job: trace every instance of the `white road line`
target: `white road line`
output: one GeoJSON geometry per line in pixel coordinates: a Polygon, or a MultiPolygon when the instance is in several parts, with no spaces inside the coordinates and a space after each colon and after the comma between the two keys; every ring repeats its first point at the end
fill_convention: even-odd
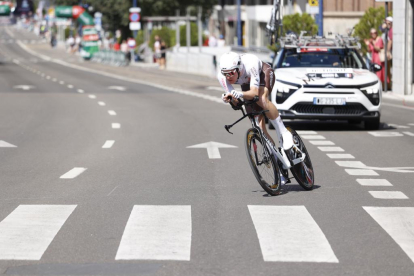
{"type": "Polygon", "coordinates": [[[369,192],[374,198],[381,199],[408,199],[408,197],[403,193],[399,191],[369,191],[369,192]]]}
{"type": "Polygon", "coordinates": [[[116,115],[116,112],[112,110],[108,110],[109,115],[114,116],[116,115]]]}
{"type": "Polygon", "coordinates": [[[295,131],[300,135],[315,135],[318,133],[315,131],[309,131],[303,130],[301,131],[295,131]]]}
{"type": "Polygon", "coordinates": [[[192,232],[191,211],[191,206],[167,206],[135,205],[132,211],[123,234],[115,259],[118,260],[173,260],[190,261],[192,232]]]}
{"type": "Polygon", "coordinates": [[[80,93],[84,93],[84,90],[80,89],[78,89],[77,92],[80,93]]]}
{"type": "Polygon", "coordinates": [[[113,140],[107,140],[102,147],[103,148],[111,148],[113,145],[115,141],[113,140]]]}
{"type": "Polygon", "coordinates": [[[89,95],[88,97],[91,99],[96,99],[96,96],[94,95],[89,95]]]}
{"type": "Polygon", "coordinates": [[[332,159],[354,159],[355,157],[353,155],[349,154],[328,154],[326,155],[332,159]]]}
{"type": "Polygon", "coordinates": [[[375,170],[363,169],[345,169],[346,172],[350,175],[355,175],[360,176],[367,175],[372,176],[376,176],[379,174],[374,171],[375,170]]]}
{"type": "Polygon", "coordinates": [[[105,103],[105,102],[100,101],[99,103],[98,101],[98,105],[103,106],[107,105],[105,103]]]}
{"type": "Polygon", "coordinates": [[[311,144],[316,145],[335,145],[332,141],[322,140],[317,140],[315,141],[309,141],[311,144]]]}
{"type": "Polygon", "coordinates": [[[18,147],[2,140],[0,140],[0,148],[3,147],[18,147]]]}
{"type": "Polygon", "coordinates": [[[74,88],[74,86],[69,84],[69,85],[66,86],[70,89],[74,88]]]}
{"type": "Polygon", "coordinates": [[[50,80],[48,79],[52,78],[50,76],[46,76],[46,79],[50,80]]]}
{"type": "Polygon", "coordinates": [[[388,180],[384,179],[356,179],[359,184],[363,186],[393,186],[388,180]]]}
{"type": "Polygon", "coordinates": [[[112,123],[112,128],[114,129],[118,129],[122,126],[118,123],[112,123]]]}
{"type": "Polygon", "coordinates": [[[338,263],[338,260],[333,251],[325,235],[307,210],[305,206],[259,206],[249,205],[248,207],[257,233],[264,261],[281,262],[319,262],[338,263]]]}
{"type": "Polygon", "coordinates": [[[320,135],[301,135],[301,138],[311,140],[311,139],[318,140],[324,140],[325,138],[324,136],[320,135]]]}
{"type": "Polygon", "coordinates": [[[342,152],[345,150],[340,147],[319,147],[317,148],[324,152],[342,152]]]}
{"type": "Polygon", "coordinates": [[[414,136],[414,133],[410,132],[402,132],[405,134],[409,136],[414,136]]]}
{"type": "Polygon", "coordinates": [[[88,168],[76,167],[66,173],[59,178],[63,179],[72,179],[76,177],[85,171],[88,168]]]}
{"type": "Polygon", "coordinates": [[[75,205],[20,205],[0,223],[0,260],[40,260],[42,256],[50,244],[65,222],[77,206],[75,205]]]}
{"type": "Polygon", "coordinates": [[[414,123],[408,123],[408,125],[413,126],[414,126],[414,123]]]}
{"type": "Polygon", "coordinates": [[[368,214],[381,226],[402,249],[406,253],[410,259],[414,262],[414,207],[363,207],[368,214]]]}
{"type": "Polygon", "coordinates": [[[55,78],[53,78],[52,81],[55,82],[58,80],[55,78]]]}
{"type": "Polygon", "coordinates": [[[58,82],[62,85],[64,85],[66,83],[63,81],[58,82]]]}
{"type": "Polygon", "coordinates": [[[404,135],[398,132],[367,132],[370,134],[375,137],[399,137],[404,135]]]}

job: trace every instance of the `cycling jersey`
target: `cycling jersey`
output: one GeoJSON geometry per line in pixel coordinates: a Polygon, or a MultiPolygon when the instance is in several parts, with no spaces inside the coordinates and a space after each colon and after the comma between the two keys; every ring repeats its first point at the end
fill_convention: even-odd
{"type": "MultiPolygon", "coordinates": [[[[247,84],[251,87],[260,87],[260,74],[262,71],[262,67],[263,65],[261,60],[256,56],[252,54],[240,54],[241,60],[241,68],[239,73],[239,77],[235,83],[240,85],[247,84]]],[[[228,81],[225,76],[218,72],[217,76],[220,83],[227,93],[235,89],[233,87],[228,81]]]]}

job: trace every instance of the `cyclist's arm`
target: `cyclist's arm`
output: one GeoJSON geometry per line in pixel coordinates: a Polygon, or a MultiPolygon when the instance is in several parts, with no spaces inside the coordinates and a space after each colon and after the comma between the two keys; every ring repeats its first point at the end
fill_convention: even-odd
{"type": "Polygon", "coordinates": [[[247,99],[248,100],[252,100],[254,97],[259,95],[260,75],[260,68],[261,68],[260,64],[260,60],[257,60],[259,61],[253,65],[249,70],[250,76],[250,90],[243,92],[243,98],[247,99]]]}

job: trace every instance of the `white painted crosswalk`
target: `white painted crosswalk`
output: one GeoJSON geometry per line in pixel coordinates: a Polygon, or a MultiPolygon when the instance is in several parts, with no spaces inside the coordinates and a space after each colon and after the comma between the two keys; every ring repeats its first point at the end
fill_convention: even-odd
{"type": "Polygon", "coordinates": [[[58,232],[64,223],[77,206],[75,205],[20,205],[7,217],[0,223],[0,260],[40,260],[43,254],[58,232]]]}
{"type": "Polygon", "coordinates": [[[116,256],[116,260],[175,260],[190,261],[192,228],[191,221],[191,206],[134,206],[126,227],[116,256]]]}
{"type": "Polygon", "coordinates": [[[248,206],[252,219],[256,229],[262,252],[264,261],[283,262],[317,262],[338,263],[338,260],[324,234],[305,207],[306,206],[248,206]],[[280,238],[280,233],[284,233],[283,238],[280,238]]]}
{"type": "MultiPolygon", "coordinates": [[[[323,231],[305,206],[285,206],[249,205],[245,207],[250,213],[251,221],[257,233],[249,239],[257,240],[264,262],[270,262],[338,263],[341,261],[323,231]]],[[[191,205],[134,205],[129,217],[125,223],[123,233],[119,232],[119,245],[117,246],[115,260],[121,261],[130,260],[191,261],[193,228],[191,205]]],[[[0,222],[0,260],[26,260],[39,261],[60,231],[69,231],[65,224],[70,216],[73,224],[79,219],[73,214],[78,205],[20,205],[0,222]]],[[[414,207],[361,207],[369,214],[368,219],[374,219],[390,236],[414,262],[414,207]]],[[[205,227],[211,226],[206,223],[205,227]]]]}

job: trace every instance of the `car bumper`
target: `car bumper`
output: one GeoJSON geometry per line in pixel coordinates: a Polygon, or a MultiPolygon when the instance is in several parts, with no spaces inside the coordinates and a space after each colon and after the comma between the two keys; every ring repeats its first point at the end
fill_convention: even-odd
{"type": "Polygon", "coordinates": [[[281,104],[276,103],[276,93],[272,92],[272,102],[275,103],[283,119],[310,119],[341,120],[374,120],[380,118],[381,104],[381,93],[379,93],[379,104],[375,105],[358,89],[311,89],[301,88],[295,92],[281,104]],[[313,103],[315,97],[341,98],[345,99],[346,103],[345,105],[316,105],[313,103]]]}

